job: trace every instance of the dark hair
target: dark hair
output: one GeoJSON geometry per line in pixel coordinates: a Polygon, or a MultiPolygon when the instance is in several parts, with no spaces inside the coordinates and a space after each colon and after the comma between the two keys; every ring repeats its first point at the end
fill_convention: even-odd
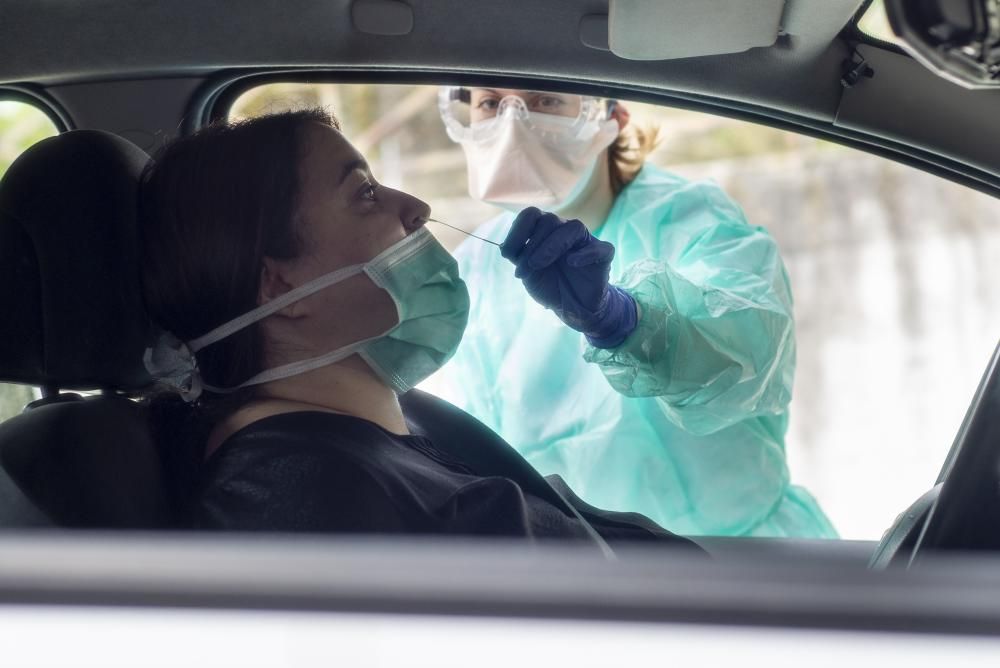
{"type": "MultiPolygon", "coordinates": [[[[143,174],[139,202],[139,231],[142,290],[147,310],[155,324],[187,342],[256,307],[264,258],[295,258],[301,250],[296,221],[299,191],[299,166],[304,147],[304,130],[313,122],[340,129],[334,117],[320,109],[308,109],[263,116],[239,122],[217,123],[167,144],[158,152],[143,174]]],[[[178,397],[154,396],[150,406],[155,432],[165,458],[179,457],[186,467],[199,460],[212,425],[251,397],[253,389],[231,395],[204,394],[193,406],[184,406],[178,397]]],[[[253,325],[196,353],[204,382],[223,387],[237,386],[263,368],[263,343],[258,326],[253,325]]]]}
{"type": "MultiPolygon", "coordinates": [[[[235,123],[218,123],[164,146],[143,174],[140,199],[140,246],[143,294],[152,320],[184,341],[191,340],[256,307],[264,257],[290,259],[300,253],[295,221],[298,195],[298,170],[302,149],[302,133],[309,123],[322,123],[336,127],[334,120],[322,110],[304,110],[259,117],[235,123]]],[[[205,382],[225,387],[239,384],[261,369],[261,342],[258,327],[251,326],[197,353],[199,367],[205,382]]]]}

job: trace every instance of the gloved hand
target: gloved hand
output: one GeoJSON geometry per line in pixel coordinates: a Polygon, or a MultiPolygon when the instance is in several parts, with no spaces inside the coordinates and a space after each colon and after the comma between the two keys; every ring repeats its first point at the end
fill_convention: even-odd
{"type": "Polygon", "coordinates": [[[552,311],[568,326],[583,333],[592,345],[599,348],[613,348],[619,346],[635,328],[638,321],[636,301],[626,292],[609,284],[610,266],[615,253],[614,245],[595,238],[579,220],[564,221],[554,214],[531,207],[520,212],[501,248],[501,255],[516,265],[515,276],[522,280],[529,294],[539,303],[552,311]]]}

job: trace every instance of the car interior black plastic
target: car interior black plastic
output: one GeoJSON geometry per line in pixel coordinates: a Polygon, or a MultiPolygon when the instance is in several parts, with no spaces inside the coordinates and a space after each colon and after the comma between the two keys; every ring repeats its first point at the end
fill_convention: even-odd
{"type": "Polygon", "coordinates": [[[892,526],[886,531],[872,555],[869,566],[874,569],[880,569],[892,566],[906,566],[912,557],[920,535],[926,523],[929,514],[940,492],[940,482],[916,500],[913,504],[897,517],[892,526]]]}
{"type": "Polygon", "coordinates": [[[936,550],[979,551],[1000,551],[1000,469],[1000,344],[991,359],[957,438],[944,473],[941,489],[913,552],[911,563],[916,563],[923,554],[936,550]]]}
{"type": "Polygon", "coordinates": [[[49,396],[33,403],[24,413],[0,424],[0,501],[0,527],[52,525],[63,527],[146,528],[165,526],[169,517],[159,456],[147,430],[145,408],[116,393],[146,386],[151,381],[141,362],[150,329],[141,304],[136,261],[135,206],[140,173],[149,159],[143,151],[113,134],[97,131],[73,131],[39,142],[17,159],[0,182],[0,312],[4,312],[5,326],[0,329],[0,380],[46,387],[49,396]],[[104,391],[89,398],[57,393],[64,388],[104,391]]]}

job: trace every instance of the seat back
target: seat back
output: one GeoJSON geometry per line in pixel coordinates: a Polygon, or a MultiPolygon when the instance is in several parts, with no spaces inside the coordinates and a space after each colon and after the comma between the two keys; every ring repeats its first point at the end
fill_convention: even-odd
{"type": "Polygon", "coordinates": [[[141,361],[151,330],[142,306],[137,259],[136,201],[140,175],[149,157],[140,149],[115,135],[94,131],[73,131],[39,142],[17,159],[0,182],[0,314],[0,380],[42,386],[45,398],[28,406],[23,414],[0,424],[0,526],[56,526],[106,528],[161,527],[169,521],[167,497],[160,459],[147,427],[146,409],[122,395],[151,383],[141,361]],[[59,393],[63,389],[101,390],[101,395],[87,398],[59,393]]]}
{"type": "Polygon", "coordinates": [[[126,398],[114,396],[95,396],[33,406],[0,426],[0,489],[7,488],[6,498],[17,498],[20,502],[0,509],[0,526],[32,526],[43,525],[80,528],[154,528],[169,525],[169,519],[160,460],[150,436],[145,408],[126,398]]]}

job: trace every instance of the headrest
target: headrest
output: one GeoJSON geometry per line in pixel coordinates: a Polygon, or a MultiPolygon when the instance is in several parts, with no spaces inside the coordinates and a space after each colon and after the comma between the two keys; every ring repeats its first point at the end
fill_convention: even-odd
{"type": "Polygon", "coordinates": [[[141,359],[151,331],[142,304],[137,260],[136,217],[138,183],[149,156],[130,142],[106,132],[84,130],[68,132],[42,141],[27,150],[11,165],[0,185],[0,380],[73,389],[111,388],[127,390],[141,388],[151,383],[141,359]]]}

